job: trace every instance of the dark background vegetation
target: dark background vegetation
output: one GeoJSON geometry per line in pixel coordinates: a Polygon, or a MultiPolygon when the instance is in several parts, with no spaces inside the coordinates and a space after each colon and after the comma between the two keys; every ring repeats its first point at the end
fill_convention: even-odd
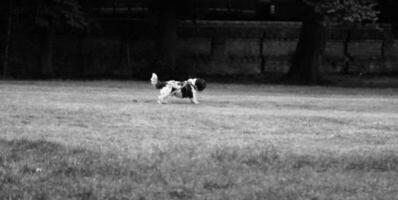
{"type": "MultiPolygon", "coordinates": [[[[398,7],[396,1],[377,1],[378,5],[374,9],[378,12],[376,25],[363,25],[369,18],[366,14],[356,23],[346,23],[341,19],[335,20],[325,27],[325,34],[317,37],[315,27],[309,27],[310,41],[318,41],[319,50],[313,51],[314,44],[298,45],[300,41],[305,41],[300,34],[304,30],[300,23],[311,17],[317,23],[323,19],[324,13],[316,11],[317,16],[308,17],[311,9],[317,8],[316,1],[268,0],[255,0],[247,1],[237,0],[213,1],[205,0],[173,1],[149,0],[132,1],[124,0],[37,0],[33,1],[21,0],[1,1],[0,31],[1,74],[3,78],[30,79],[64,78],[69,79],[113,78],[132,79],[147,79],[151,72],[156,71],[166,78],[182,78],[187,76],[224,77],[236,77],[242,75],[250,77],[264,77],[268,74],[277,74],[290,80],[298,80],[305,83],[320,83],[318,74],[347,74],[352,75],[375,74],[394,75],[398,70],[395,53],[394,39],[397,34],[397,18],[394,12],[398,7]],[[329,42],[322,50],[322,40],[312,40],[312,38],[319,38],[329,42]],[[322,57],[322,62],[307,62],[322,57]],[[305,61],[295,60],[294,53],[305,61]],[[303,65],[308,69],[296,70],[303,65]],[[306,51],[312,55],[306,56],[306,51]]],[[[339,17],[347,14],[337,13],[339,17]]]]}

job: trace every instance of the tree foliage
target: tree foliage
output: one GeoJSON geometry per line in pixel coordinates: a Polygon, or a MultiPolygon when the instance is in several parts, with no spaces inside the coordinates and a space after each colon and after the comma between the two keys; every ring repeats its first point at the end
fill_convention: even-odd
{"type": "Polygon", "coordinates": [[[378,18],[379,11],[377,9],[378,4],[376,0],[316,0],[303,0],[304,3],[311,6],[314,6],[315,12],[323,16],[326,23],[327,22],[349,24],[354,24],[366,22],[377,22],[378,18]]]}
{"type": "Polygon", "coordinates": [[[82,29],[88,25],[88,21],[79,0],[27,0],[22,2],[21,8],[26,14],[34,20],[35,24],[41,27],[57,26],[61,26],[65,25],[76,28],[82,29]]]}

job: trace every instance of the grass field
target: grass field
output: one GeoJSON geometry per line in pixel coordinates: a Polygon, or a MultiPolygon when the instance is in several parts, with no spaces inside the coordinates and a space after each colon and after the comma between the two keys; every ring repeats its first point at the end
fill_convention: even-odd
{"type": "Polygon", "coordinates": [[[2,81],[0,85],[0,199],[208,199],[335,200],[398,199],[398,89],[361,89],[264,85],[212,84],[200,95],[201,105],[191,105],[188,100],[173,99],[166,105],[157,105],[156,100],[158,92],[145,82],[118,82],[110,81],[88,82],[10,82],[2,81]]]}

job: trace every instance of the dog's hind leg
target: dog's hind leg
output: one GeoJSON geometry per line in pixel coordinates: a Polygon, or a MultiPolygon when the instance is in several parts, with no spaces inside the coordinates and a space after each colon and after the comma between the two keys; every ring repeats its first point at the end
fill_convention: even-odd
{"type": "Polygon", "coordinates": [[[168,86],[165,87],[160,90],[160,96],[158,98],[158,103],[160,104],[167,103],[167,99],[170,95],[172,90],[172,87],[168,86]]]}

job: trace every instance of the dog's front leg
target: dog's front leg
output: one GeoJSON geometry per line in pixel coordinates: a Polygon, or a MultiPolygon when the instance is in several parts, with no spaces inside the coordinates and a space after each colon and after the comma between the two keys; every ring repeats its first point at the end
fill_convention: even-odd
{"type": "Polygon", "coordinates": [[[192,103],[197,104],[199,104],[197,93],[197,92],[194,88],[192,91],[192,96],[194,96],[190,99],[192,103]]]}
{"type": "Polygon", "coordinates": [[[191,98],[191,102],[195,104],[199,104],[199,101],[194,99],[195,98],[191,98]]]}
{"type": "Polygon", "coordinates": [[[167,86],[163,88],[160,91],[160,96],[158,98],[158,103],[160,104],[167,103],[167,97],[171,94],[172,88],[173,87],[167,86]]]}

